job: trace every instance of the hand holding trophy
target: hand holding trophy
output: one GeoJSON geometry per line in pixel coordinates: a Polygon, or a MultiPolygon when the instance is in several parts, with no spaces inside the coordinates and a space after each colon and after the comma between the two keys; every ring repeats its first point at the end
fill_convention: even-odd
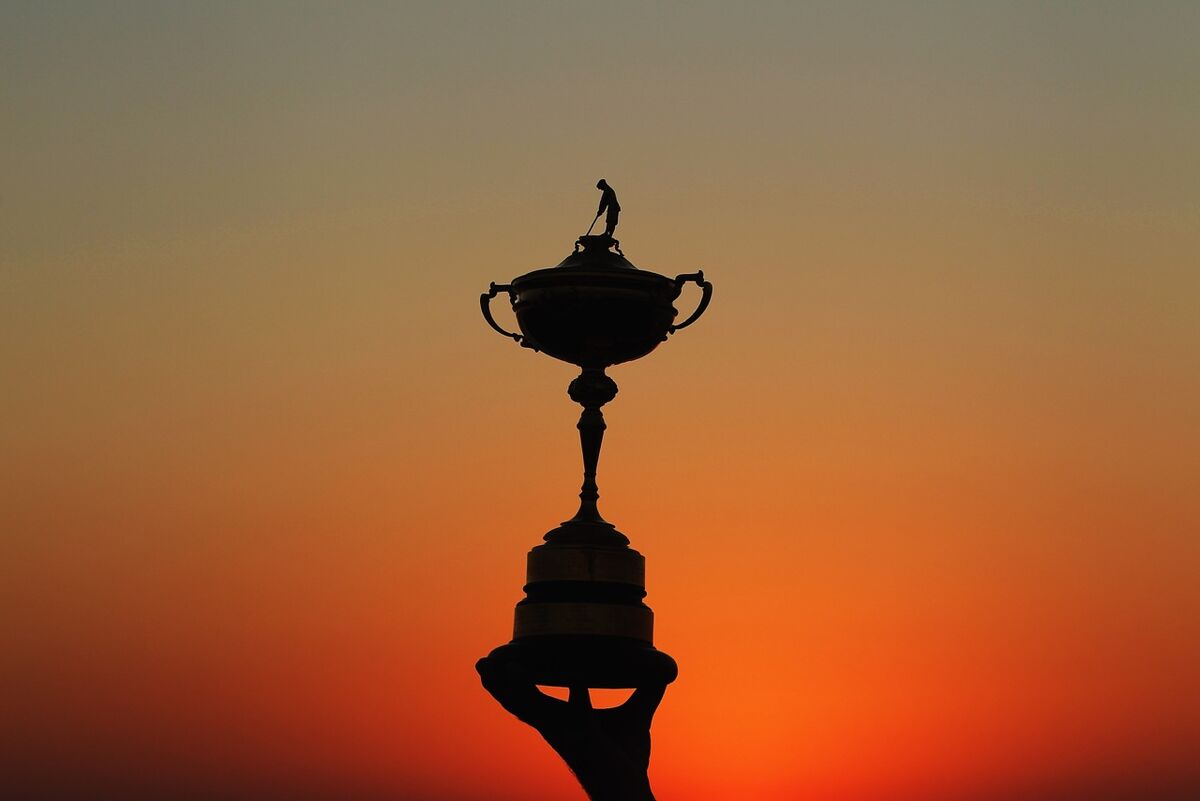
{"type": "Polygon", "coordinates": [[[599,514],[596,472],[605,426],[601,407],[617,395],[617,385],[605,372],[608,367],[645,356],[672,334],[694,323],[708,307],[713,288],[700,271],[671,278],[637,268],[622,255],[618,242],[609,234],[580,236],[574,251],[557,266],[525,273],[504,286],[493,283],[480,299],[483,316],[493,329],[525,347],[581,367],[581,373],[568,387],[569,396],[583,407],[579,425],[584,471],[578,513],[545,535],[545,542],[528,552],[526,597],[516,605],[513,638],[477,664],[484,685],[505,708],[539,731],[572,768],[592,798],[652,798],[644,775],[649,756],[649,722],[667,686],[677,675],[675,660],[653,646],[653,613],[645,603],[645,558],[629,546],[629,539],[599,514]],[[636,688],[628,702],[617,709],[592,710],[587,693],[588,688],[636,688]],[[493,318],[489,302],[501,293],[507,293],[521,333],[506,332],[493,318]],[[673,304],[688,281],[702,288],[699,306],[680,324],[673,304]],[[570,687],[571,699],[565,703],[542,694],[535,685],[570,687]]]}

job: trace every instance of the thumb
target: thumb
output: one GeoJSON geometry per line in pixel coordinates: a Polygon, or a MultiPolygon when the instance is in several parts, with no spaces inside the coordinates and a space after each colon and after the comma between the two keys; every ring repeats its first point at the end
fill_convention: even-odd
{"type": "Polygon", "coordinates": [[[638,687],[622,707],[629,712],[638,717],[648,721],[652,718],[663,698],[667,685],[662,682],[638,687]]]}

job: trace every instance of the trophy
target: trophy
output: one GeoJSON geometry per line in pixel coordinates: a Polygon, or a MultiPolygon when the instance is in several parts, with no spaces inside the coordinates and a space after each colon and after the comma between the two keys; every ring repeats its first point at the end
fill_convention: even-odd
{"type": "Polygon", "coordinates": [[[697,321],[709,304],[713,288],[701,272],[668,277],[634,267],[611,236],[616,214],[610,209],[608,231],[602,235],[584,235],[577,240],[574,251],[557,266],[531,271],[501,286],[493,282],[479,300],[484,318],[493,329],[527,348],[580,367],[582,372],[569,384],[568,396],[583,407],[578,426],[583,458],[583,480],[577,514],[543,536],[545,541],[528,552],[525,597],[516,606],[512,641],[493,650],[489,656],[520,661],[537,685],[633,688],[652,682],[672,682],[678,669],[673,658],[653,646],[653,612],[645,603],[645,558],[629,546],[629,539],[603,518],[598,509],[597,465],[606,424],[600,408],[615,397],[618,385],[604,372],[609,367],[645,356],[673,334],[697,321]],[[508,295],[521,334],[502,329],[492,316],[490,302],[502,292],[508,295]],[[702,291],[698,307],[679,324],[674,303],[687,282],[695,282],[702,291]]]}

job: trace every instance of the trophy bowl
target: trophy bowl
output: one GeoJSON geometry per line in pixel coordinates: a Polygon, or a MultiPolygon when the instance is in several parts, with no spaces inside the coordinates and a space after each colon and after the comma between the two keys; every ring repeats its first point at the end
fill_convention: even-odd
{"type": "Polygon", "coordinates": [[[600,369],[646,356],[671,334],[693,323],[706,309],[713,290],[701,272],[672,278],[636,268],[620,253],[617,241],[607,236],[583,236],[576,242],[576,250],[559,265],[526,273],[506,285],[493,285],[480,299],[486,321],[496,330],[530,348],[579,367],[600,369]],[[501,292],[507,292],[522,334],[509,333],[496,323],[490,312],[490,300],[501,292]],[[673,324],[678,313],[673,304],[687,281],[696,281],[703,293],[696,311],[681,324],[673,324]]]}

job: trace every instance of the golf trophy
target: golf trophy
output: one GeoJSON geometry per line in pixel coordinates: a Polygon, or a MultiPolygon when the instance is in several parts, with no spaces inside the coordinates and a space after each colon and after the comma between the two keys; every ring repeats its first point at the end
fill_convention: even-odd
{"type": "Polygon", "coordinates": [[[537,685],[633,688],[653,681],[670,682],[677,673],[674,659],[653,647],[653,612],[645,603],[645,559],[599,511],[596,472],[605,426],[601,407],[617,395],[617,385],[605,372],[608,367],[646,356],[671,335],[695,322],[708,307],[713,288],[701,272],[668,277],[634,267],[612,237],[616,216],[610,208],[606,234],[580,236],[572,253],[557,266],[528,272],[501,286],[493,282],[480,299],[482,314],[491,328],[526,348],[581,367],[581,373],[569,384],[568,396],[584,408],[578,423],[583,459],[583,480],[578,513],[543,536],[545,541],[528,552],[525,597],[516,606],[512,641],[493,650],[490,656],[519,661],[537,685]],[[687,282],[695,282],[702,291],[697,309],[679,324],[674,303],[687,282]],[[521,333],[505,331],[492,316],[490,302],[500,294],[507,295],[521,333]]]}

